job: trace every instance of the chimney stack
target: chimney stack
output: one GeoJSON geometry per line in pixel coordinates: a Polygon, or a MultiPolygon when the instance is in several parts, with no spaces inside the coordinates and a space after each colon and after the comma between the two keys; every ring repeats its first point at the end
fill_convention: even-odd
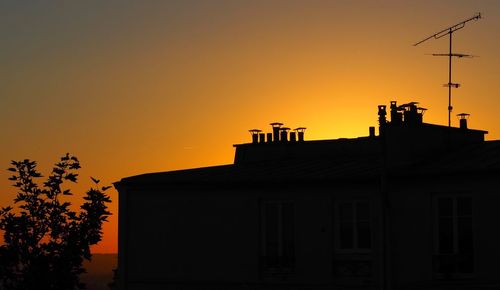
{"type": "Polygon", "coordinates": [[[254,144],[258,143],[259,137],[259,133],[262,131],[258,129],[252,129],[248,131],[251,133],[252,137],[252,143],[254,144]]]}
{"type": "Polygon", "coordinates": [[[419,125],[423,123],[423,115],[427,109],[426,108],[418,107],[418,102],[411,102],[400,106],[396,106],[395,102],[391,102],[391,119],[394,115],[395,120],[391,123],[397,122],[401,122],[400,120],[401,114],[397,111],[403,111],[403,124],[409,126],[419,125]]]}
{"type": "Polygon", "coordinates": [[[273,137],[273,133],[268,133],[266,134],[267,138],[266,136],[267,140],[266,139],[267,143],[271,143],[273,140],[272,141],[273,137]]]}
{"type": "Polygon", "coordinates": [[[390,102],[391,116],[391,124],[395,125],[398,124],[402,124],[403,117],[402,113],[398,112],[401,108],[397,106],[397,102],[396,101],[392,101],[390,102]]]}
{"type": "Polygon", "coordinates": [[[456,115],[459,117],[459,125],[460,129],[464,129],[464,130],[468,129],[467,120],[470,115],[471,114],[465,113],[461,113],[456,115]]]}
{"type": "Polygon", "coordinates": [[[287,127],[283,127],[283,123],[278,122],[274,122],[269,124],[272,126],[273,132],[265,133],[258,129],[253,129],[249,130],[252,136],[252,144],[266,144],[275,143],[300,142],[304,142],[304,133],[306,129],[305,127],[299,127],[294,129],[291,133],[291,129],[287,127]]]}
{"type": "MultiPolygon", "coordinates": [[[[379,123],[380,127],[385,126],[387,120],[386,119],[386,105],[378,105],[378,109],[379,123]]],[[[392,101],[391,103],[391,109],[392,107],[392,101]]]]}
{"type": "Polygon", "coordinates": [[[259,133],[259,143],[265,143],[265,134],[263,133],[259,133]]]}
{"type": "Polygon", "coordinates": [[[373,138],[374,136],[375,138],[375,127],[371,126],[369,128],[369,137],[373,138]]]}
{"type": "Polygon", "coordinates": [[[405,108],[404,113],[404,124],[407,125],[414,125],[422,122],[422,116],[418,114],[417,106],[418,102],[410,102],[410,103],[402,105],[401,107],[405,108]]]}
{"type": "Polygon", "coordinates": [[[288,131],[291,129],[287,127],[281,127],[280,130],[280,141],[283,142],[288,142],[288,131]]]}
{"type": "Polygon", "coordinates": [[[275,122],[269,124],[273,127],[273,142],[279,142],[280,140],[280,129],[282,125],[283,127],[283,123],[275,122]]]}
{"type": "Polygon", "coordinates": [[[422,107],[419,107],[417,108],[418,112],[417,116],[419,124],[422,124],[423,122],[423,117],[424,113],[428,110],[427,109],[422,107]]]}
{"type": "Polygon", "coordinates": [[[298,132],[297,133],[297,137],[299,142],[303,142],[304,140],[304,133],[306,129],[306,127],[299,127],[294,129],[294,131],[298,132]]]}

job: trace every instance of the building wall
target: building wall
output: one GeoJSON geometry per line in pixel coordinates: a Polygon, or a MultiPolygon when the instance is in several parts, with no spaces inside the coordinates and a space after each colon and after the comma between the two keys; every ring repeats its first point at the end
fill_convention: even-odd
{"type": "Polygon", "coordinates": [[[500,224],[500,177],[492,178],[482,178],[476,183],[471,182],[463,184],[457,190],[463,190],[469,192],[473,195],[473,223],[475,232],[474,239],[475,246],[474,248],[476,255],[475,263],[476,269],[476,280],[487,282],[494,281],[500,288],[500,269],[498,266],[500,259],[500,232],[499,228],[500,224]]]}
{"type": "Polygon", "coordinates": [[[457,287],[463,284],[481,285],[486,284],[500,285],[500,270],[497,265],[500,260],[500,231],[497,230],[499,218],[500,198],[500,182],[492,176],[461,176],[459,177],[447,177],[428,179],[420,179],[411,184],[407,182],[393,182],[390,196],[391,234],[391,270],[394,286],[413,289],[415,285],[429,286],[451,283],[457,287]],[[439,196],[459,196],[466,195],[472,197],[472,210],[474,253],[475,258],[474,265],[475,269],[473,275],[457,278],[453,283],[439,278],[433,271],[433,256],[436,252],[437,239],[436,235],[437,221],[435,217],[436,204],[434,199],[439,196]]]}
{"type": "MultiPolygon", "coordinates": [[[[197,283],[214,285],[227,284],[235,288],[245,285],[297,285],[312,284],[318,286],[328,285],[334,282],[333,268],[335,256],[334,202],[338,199],[343,200],[353,197],[367,199],[372,198],[373,188],[364,186],[344,188],[331,187],[305,188],[238,189],[176,188],[152,189],[128,189],[127,194],[127,212],[128,220],[126,232],[127,246],[120,254],[126,257],[126,272],[128,289],[152,289],[163,288],[167,285],[193,285],[197,283]],[[290,200],[294,202],[295,254],[295,266],[292,274],[278,277],[270,277],[262,273],[259,259],[262,249],[262,242],[260,236],[260,203],[270,200],[290,200]]],[[[377,272],[374,268],[375,277],[377,272]]]]}
{"type": "Polygon", "coordinates": [[[413,284],[416,282],[432,281],[432,255],[433,251],[432,212],[431,206],[432,196],[428,190],[422,188],[416,184],[408,185],[409,184],[391,184],[389,199],[389,206],[388,210],[390,222],[390,235],[389,248],[391,260],[390,263],[390,271],[394,285],[406,284],[413,284]]]}
{"type": "Polygon", "coordinates": [[[128,232],[128,277],[129,281],[162,283],[168,281],[201,281],[216,282],[220,281],[233,282],[256,280],[258,264],[258,217],[255,213],[258,209],[253,197],[243,193],[236,194],[229,190],[206,191],[168,188],[164,190],[144,190],[129,193],[129,212],[130,220],[128,232]]]}
{"type": "Polygon", "coordinates": [[[411,180],[389,179],[388,196],[388,240],[384,239],[379,187],[375,184],[351,184],[347,186],[334,185],[245,188],[218,188],[173,187],[130,189],[120,192],[120,203],[126,198],[126,214],[120,206],[120,219],[129,219],[125,226],[120,225],[121,242],[120,255],[121,267],[126,266],[127,289],[170,289],[190,289],[197,287],[207,289],[207,285],[212,285],[218,289],[225,285],[231,289],[249,289],[277,284],[297,287],[304,285],[323,287],[355,285],[364,289],[375,289],[383,280],[384,275],[383,258],[385,254],[390,259],[386,268],[389,279],[395,289],[413,289],[417,287],[429,287],[437,289],[448,282],[436,280],[433,271],[433,256],[435,252],[435,232],[436,223],[433,203],[436,196],[463,194],[472,196],[474,235],[475,273],[465,281],[470,284],[500,284],[500,271],[497,265],[500,260],[500,232],[498,228],[500,201],[500,182],[493,176],[467,176],[411,180]],[[291,275],[273,277],[263,274],[260,257],[262,253],[261,226],[261,203],[270,200],[289,200],[294,202],[295,266],[291,275]],[[338,250],[336,223],[337,216],[335,204],[351,200],[370,200],[372,249],[369,253],[346,253],[338,250]],[[370,259],[371,265],[371,277],[348,277],[336,274],[336,266],[347,259],[370,259]],[[383,252],[384,244],[388,253],[383,252]]]}

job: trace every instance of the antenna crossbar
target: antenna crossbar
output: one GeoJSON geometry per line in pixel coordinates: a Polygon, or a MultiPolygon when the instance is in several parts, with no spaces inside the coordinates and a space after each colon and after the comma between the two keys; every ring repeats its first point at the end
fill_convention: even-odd
{"type": "Polygon", "coordinates": [[[472,57],[472,55],[463,54],[457,53],[452,53],[452,33],[463,28],[464,28],[466,23],[473,20],[477,20],[481,19],[481,13],[479,13],[474,16],[438,32],[414,44],[416,46],[430,39],[438,39],[443,37],[449,34],[449,53],[433,54],[433,56],[448,56],[449,60],[449,78],[448,83],[443,86],[448,87],[448,126],[451,127],[451,114],[453,109],[452,104],[452,88],[457,88],[461,85],[452,82],[452,57],[456,57],[460,58],[465,57],[472,57]]]}
{"type": "Polygon", "coordinates": [[[481,13],[479,13],[474,16],[457,24],[454,25],[440,31],[416,43],[412,46],[416,46],[430,39],[435,38],[433,39],[438,39],[444,36],[452,33],[458,30],[463,28],[467,22],[474,20],[478,20],[481,19],[481,13]]]}

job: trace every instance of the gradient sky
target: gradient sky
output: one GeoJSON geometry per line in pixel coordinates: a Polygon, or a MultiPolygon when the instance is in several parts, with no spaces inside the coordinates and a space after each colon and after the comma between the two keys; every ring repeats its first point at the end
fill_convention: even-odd
{"type": "MultiPolygon", "coordinates": [[[[377,105],[396,100],[400,102],[418,101],[429,110],[423,118],[427,122],[447,125],[447,89],[441,86],[447,82],[447,59],[425,55],[432,53],[447,53],[447,39],[431,40],[416,47],[411,44],[482,11],[484,18],[453,34],[455,51],[480,57],[455,60],[454,81],[463,84],[454,94],[454,113],[466,112],[471,114],[469,127],[488,130],[487,139],[500,139],[500,53],[500,1],[294,1],[290,0],[242,1],[110,1],[0,1],[0,159],[1,168],[8,168],[10,161],[28,158],[39,161],[41,170],[47,174],[54,162],[67,151],[75,154],[82,162],[81,181],[74,189],[81,192],[90,185],[89,175],[101,178],[106,185],[125,177],[142,173],[232,163],[234,150],[232,144],[251,141],[248,129],[257,128],[269,130],[268,122],[280,121],[291,127],[307,126],[306,140],[368,135],[368,127],[377,124],[377,105]]],[[[105,226],[104,242],[94,248],[94,252],[117,252],[117,193],[112,191],[114,217],[105,226]]],[[[6,170],[0,170],[0,207],[10,203],[16,194],[7,179],[9,175],[6,170]]]]}

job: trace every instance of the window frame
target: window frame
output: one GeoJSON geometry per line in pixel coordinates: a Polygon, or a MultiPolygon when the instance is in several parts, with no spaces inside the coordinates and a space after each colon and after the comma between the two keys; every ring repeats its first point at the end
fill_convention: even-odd
{"type": "Polygon", "coordinates": [[[373,228],[373,207],[372,203],[370,199],[356,198],[358,199],[350,199],[336,200],[334,207],[334,230],[335,252],[337,254],[369,254],[373,252],[374,235],[373,228]],[[340,207],[344,204],[353,204],[353,210],[352,214],[353,218],[352,224],[353,224],[352,228],[353,248],[341,248],[341,240],[340,227],[341,223],[340,212],[340,207]],[[357,215],[358,206],[356,206],[360,203],[367,203],[368,207],[368,222],[370,234],[370,248],[359,248],[359,241],[357,227],[358,222],[357,215]]]}
{"type": "MultiPolygon", "coordinates": [[[[473,194],[469,192],[456,192],[454,193],[436,193],[432,195],[432,213],[433,235],[432,239],[433,243],[433,252],[432,256],[433,270],[433,275],[438,279],[455,279],[474,278],[477,270],[476,256],[477,248],[476,235],[474,229],[474,225],[475,215],[473,194]],[[470,217],[472,224],[471,231],[472,239],[472,272],[460,272],[456,271],[449,274],[438,272],[435,265],[437,258],[443,256],[448,255],[452,257],[460,255],[459,248],[459,233],[458,226],[460,217],[470,217]],[[441,216],[439,210],[439,200],[443,198],[452,198],[452,215],[450,216],[452,219],[452,240],[453,246],[452,253],[440,253],[440,235],[439,220],[441,216]],[[457,200],[462,197],[470,198],[471,204],[471,213],[468,215],[458,215],[458,204],[457,200]]],[[[454,267],[457,269],[458,267],[455,263],[454,267]]]]}
{"type": "Polygon", "coordinates": [[[259,221],[260,235],[259,239],[260,247],[261,271],[265,274],[275,276],[289,275],[294,273],[296,261],[296,236],[295,225],[296,227],[295,218],[296,214],[295,201],[288,199],[261,199],[259,203],[259,209],[260,223],[259,221]],[[267,204],[273,204],[278,205],[278,256],[285,257],[285,247],[284,221],[283,205],[287,204],[291,205],[292,211],[291,223],[292,229],[292,249],[291,261],[290,265],[280,265],[276,268],[266,264],[267,252],[267,238],[266,233],[267,229],[266,208],[267,204]]]}

